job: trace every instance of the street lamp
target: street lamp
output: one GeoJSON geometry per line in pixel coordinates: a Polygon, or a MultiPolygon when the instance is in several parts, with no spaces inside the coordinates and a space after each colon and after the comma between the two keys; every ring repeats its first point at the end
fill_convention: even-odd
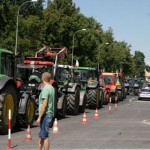
{"type": "Polygon", "coordinates": [[[98,74],[99,72],[100,67],[99,66],[100,66],[99,63],[100,51],[100,47],[101,49],[102,45],[108,45],[110,43],[107,42],[105,43],[100,44],[99,52],[98,56],[98,74]]]}
{"type": "Polygon", "coordinates": [[[16,35],[15,48],[15,57],[17,54],[17,49],[18,35],[18,21],[20,8],[26,3],[31,2],[37,2],[37,0],[32,0],[30,1],[26,1],[20,5],[19,10],[18,8],[17,16],[16,29],[16,35]]]}
{"type": "Polygon", "coordinates": [[[73,67],[73,59],[74,47],[74,39],[76,34],[81,31],[86,31],[86,29],[82,29],[77,31],[76,31],[73,36],[73,38],[72,45],[73,43],[72,48],[72,64],[71,64],[73,67]]]}

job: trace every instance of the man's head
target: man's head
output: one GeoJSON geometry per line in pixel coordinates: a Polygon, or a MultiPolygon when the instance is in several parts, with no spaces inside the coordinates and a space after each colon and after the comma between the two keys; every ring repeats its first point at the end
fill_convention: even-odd
{"type": "Polygon", "coordinates": [[[42,75],[42,81],[49,82],[50,82],[51,76],[51,74],[47,72],[44,72],[42,75]]]}

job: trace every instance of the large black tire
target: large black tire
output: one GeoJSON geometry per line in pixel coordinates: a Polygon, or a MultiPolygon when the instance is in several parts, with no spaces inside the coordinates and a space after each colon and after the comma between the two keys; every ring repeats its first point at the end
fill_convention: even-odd
{"type": "Polygon", "coordinates": [[[86,108],[87,99],[87,95],[85,93],[83,100],[83,102],[82,106],[79,107],[79,113],[84,113],[86,108]]]}
{"type": "Polygon", "coordinates": [[[119,101],[123,101],[123,96],[124,98],[123,91],[121,90],[118,91],[119,94],[118,99],[119,101]]]}
{"type": "Polygon", "coordinates": [[[104,93],[101,89],[100,92],[100,104],[99,105],[101,109],[103,107],[104,99],[104,93]]]}
{"type": "Polygon", "coordinates": [[[134,93],[137,97],[139,89],[135,89],[134,93]]]}
{"type": "Polygon", "coordinates": [[[35,119],[35,113],[36,107],[35,100],[30,96],[29,96],[26,106],[25,114],[21,115],[20,115],[19,119],[20,117],[20,121],[19,122],[21,127],[27,127],[28,125],[32,125],[34,123],[35,119]]]}
{"type": "Polygon", "coordinates": [[[6,85],[6,87],[1,91],[0,98],[0,133],[2,134],[6,134],[8,130],[8,112],[10,108],[11,111],[11,126],[12,130],[16,121],[17,109],[17,100],[16,91],[14,87],[10,85],[6,85]]]}
{"type": "Polygon", "coordinates": [[[87,92],[87,104],[89,109],[94,109],[99,108],[99,104],[100,94],[98,88],[96,89],[89,89],[87,92]]]}
{"type": "Polygon", "coordinates": [[[107,99],[107,92],[105,90],[104,95],[104,100],[103,105],[107,105],[109,102],[107,99]]]}
{"type": "Polygon", "coordinates": [[[126,99],[126,94],[127,96],[125,89],[125,87],[123,87],[122,91],[123,89],[123,99],[126,99]]]}
{"type": "Polygon", "coordinates": [[[55,91],[55,95],[54,108],[54,118],[55,118],[58,111],[57,109],[58,97],[58,89],[55,85],[54,87],[55,91]]]}
{"type": "Polygon", "coordinates": [[[66,117],[67,109],[67,100],[65,95],[64,97],[62,105],[62,109],[59,111],[59,115],[62,117],[60,118],[65,118],[66,117]]]}
{"type": "Polygon", "coordinates": [[[78,88],[77,87],[75,93],[71,93],[67,94],[67,114],[72,115],[77,115],[79,111],[79,107],[80,95],[80,89],[78,88]]]}

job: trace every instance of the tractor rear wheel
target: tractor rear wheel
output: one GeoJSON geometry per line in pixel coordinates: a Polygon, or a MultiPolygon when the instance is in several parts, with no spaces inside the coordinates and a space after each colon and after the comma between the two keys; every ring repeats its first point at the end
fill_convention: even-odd
{"type": "Polygon", "coordinates": [[[67,94],[67,113],[71,115],[77,115],[79,110],[79,106],[80,96],[80,91],[78,87],[75,92],[76,93],[71,93],[67,94]]]}
{"type": "Polygon", "coordinates": [[[8,112],[10,108],[11,111],[11,127],[12,129],[16,121],[17,109],[17,100],[16,91],[14,87],[10,85],[7,85],[2,91],[0,97],[0,133],[4,134],[7,133],[8,129],[8,112]]]}

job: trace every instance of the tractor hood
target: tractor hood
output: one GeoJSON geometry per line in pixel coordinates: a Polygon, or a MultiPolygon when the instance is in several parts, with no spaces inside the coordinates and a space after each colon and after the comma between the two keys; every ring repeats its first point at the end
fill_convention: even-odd
{"type": "Polygon", "coordinates": [[[111,92],[115,92],[117,88],[116,85],[106,85],[106,88],[111,90],[109,91],[111,92]]]}
{"type": "Polygon", "coordinates": [[[89,80],[87,84],[87,88],[96,88],[98,85],[98,81],[97,80],[89,79],[89,80]]]}

